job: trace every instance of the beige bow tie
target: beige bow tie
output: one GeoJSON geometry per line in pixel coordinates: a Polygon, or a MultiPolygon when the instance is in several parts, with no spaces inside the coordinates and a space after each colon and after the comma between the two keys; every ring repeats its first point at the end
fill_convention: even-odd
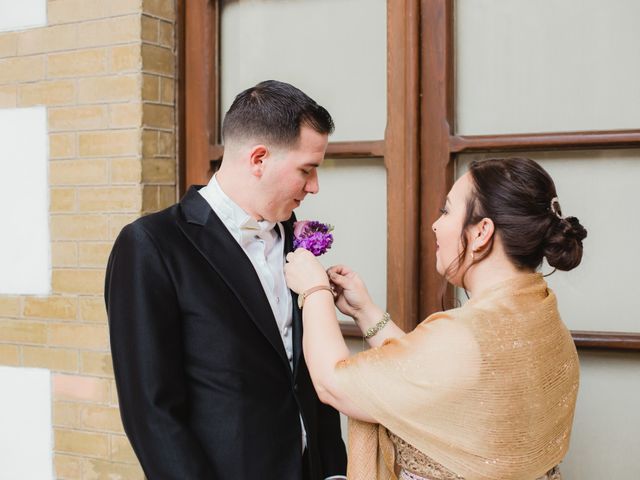
{"type": "Polygon", "coordinates": [[[274,222],[262,221],[257,222],[254,218],[242,225],[240,229],[242,242],[243,245],[247,245],[253,241],[260,239],[264,241],[267,247],[271,246],[275,240],[276,233],[274,230],[276,225],[274,222]]]}

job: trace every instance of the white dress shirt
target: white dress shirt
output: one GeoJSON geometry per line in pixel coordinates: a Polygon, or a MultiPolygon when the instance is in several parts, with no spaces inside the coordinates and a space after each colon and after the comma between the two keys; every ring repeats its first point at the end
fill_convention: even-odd
{"type": "Polygon", "coordinates": [[[284,275],[284,231],[282,225],[266,221],[257,221],[247,213],[224,193],[214,175],[207,186],[198,191],[207,201],[230,233],[242,248],[251,262],[257,274],[270,305],[291,367],[293,367],[292,328],[292,299],[284,275]],[[279,228],[280,236],[274,229],[279,228]]]}

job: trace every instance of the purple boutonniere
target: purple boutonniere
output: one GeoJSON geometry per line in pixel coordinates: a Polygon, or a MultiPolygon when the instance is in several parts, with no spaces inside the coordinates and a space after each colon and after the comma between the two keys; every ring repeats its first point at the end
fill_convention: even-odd
{"type": "Polygon", "coordinates": [[[333,230],[333,226],[316,221],[299,221],[294,223],[294,241],[293,245],[294,249],[303,248],[318,256],[324,254],[327,250],[331,248],[333,241],[333,236],[331,233],[333,230]]]}

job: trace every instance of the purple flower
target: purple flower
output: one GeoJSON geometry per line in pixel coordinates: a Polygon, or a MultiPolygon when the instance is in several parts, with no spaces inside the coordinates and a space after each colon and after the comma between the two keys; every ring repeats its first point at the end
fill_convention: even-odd
{"type": "Polygon", "coordinates": [[[294,241],[293,245],[294,249],[303,248],[311,252],[315,256],[319,256],[325,253],[332,246],[333,240],[333,236],[330,232],[333,230],[333,226],[316,221],[299,221],[294,223],[294,241]]]}

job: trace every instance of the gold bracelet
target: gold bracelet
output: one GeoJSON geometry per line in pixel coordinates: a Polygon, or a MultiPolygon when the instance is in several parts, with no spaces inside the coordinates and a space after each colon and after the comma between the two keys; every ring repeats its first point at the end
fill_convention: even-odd
{"type": "Polygon", "coordinates": [[[368,339],[376,335],[379,331],[383,329],[391,319],[389,312],[385,312],[381,320],[375,325],[371,327],[365,332],[364,339],[368,339]]]}
{"type": "Polygon", "coordinates": [[[316,286],[309,289],[305,291],[298,296],[298,305],[299,309],[302,309],[305,301],[308,296],[318,291],[325,290],[332,292],[331,288],[329,286],[325,285],[319,285],[321,286],[316,286]]]}

